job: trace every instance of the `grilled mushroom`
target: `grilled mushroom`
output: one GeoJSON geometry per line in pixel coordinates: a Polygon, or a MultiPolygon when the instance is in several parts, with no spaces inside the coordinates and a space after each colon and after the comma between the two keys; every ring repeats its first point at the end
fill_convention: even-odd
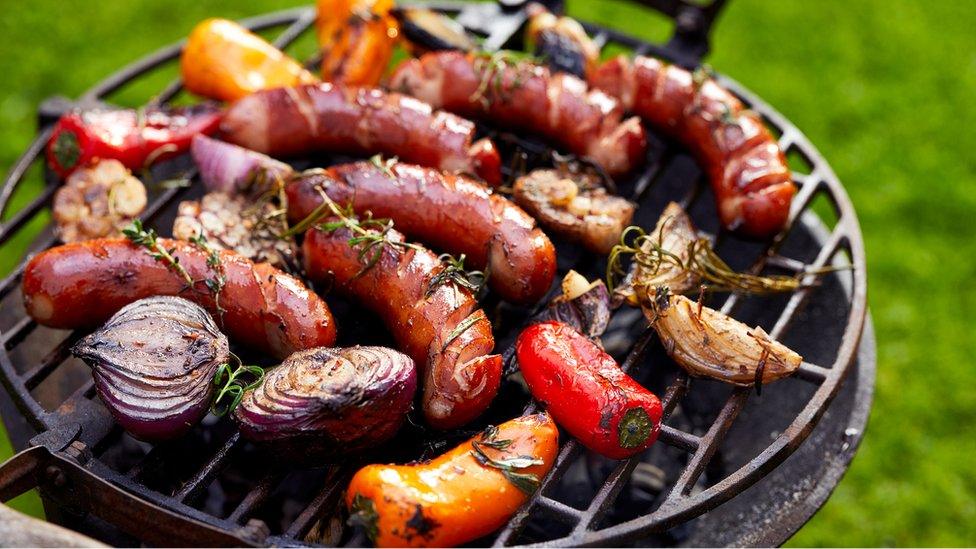
{"type": "Polygon", "coordinates": [[[545,227],[567,239],[580,241],[588,250],[601,254],[607,254],[619,240],[624,229],[629,225],[634,213],[634,204],[624,199],[610,194],[598,182],[597,178],[581,172],[575,173],[565,170],[543,169],[533,171],[519,178],[514,185],[514,200],[545,227]]]}
{"type": "Polygon", "coordinates": [[[557,16],[548,11],[542,4],[533,3],[528,6],[529,21],[526,31],[526,41],[529,49],[553,70],[569,73],[585,79],[590,70],[592,70],[599,58],[599,48],[587,34],[580,23],[573,19],[565,16],[557,16]]]}
{"type": "Polygon", "coordinates": [[[52,210],[58,234],[63,242],[74,242],[109,236],[120,236],[123,229],[144,210],[147,204],[146,189],[140,180],[133,176],[123,164],[116,160],[101,160],[89,166],[77,170],[69,176],[64,186],[60,188],[54,196],[52,210]]]}
{"type": "Polygon", "coordinates": [[[461,25],[451,18],[445,15],[426,8],[412,7],[396,7],[391,12],[400,25],[400,31],[411,47],[412,53],[418,55],[428,51],[443,50],[452,50],[471,51],[476,49],[477,45],[461,25]]]}

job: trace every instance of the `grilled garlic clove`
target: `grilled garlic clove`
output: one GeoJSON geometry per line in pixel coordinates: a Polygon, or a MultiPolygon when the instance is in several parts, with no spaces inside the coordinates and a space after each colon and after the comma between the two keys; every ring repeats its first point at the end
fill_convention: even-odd
{"type": "Polygon", "coordinates": [[[645,304],[644,311],[669,355],[690,374],[712,378],[737,385],[748,386],[757,383],[757,371],[763,385],[792,374],[801,364],[803,357],[773,339],[760,327],[752,328],[716,310],[702,306],[682,295],[670,295],[666,290],[658,293],[654,300],[645,304]]]}
{"type": "Polygon", "coordinates": [[[146,190],[142,182],[131,174],[118,160],[103,160],[73,172],[54,196],[52,210],[59,236],[63,242],[74,242],[109,236],[120,236],[122,229],[144,210],[147,204],[146,190]]]}

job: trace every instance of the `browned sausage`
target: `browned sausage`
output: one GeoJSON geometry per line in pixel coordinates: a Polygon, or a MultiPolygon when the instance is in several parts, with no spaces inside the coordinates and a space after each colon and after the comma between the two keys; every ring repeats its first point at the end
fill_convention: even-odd
{"type": "Polygon", "coordinates": [[[219,295],[219,303],[224,312],[218,313],[212,293],[202,281],[216,276],[207,263],[207,252],[189,243],[159,238],[159,245],[168,249],[197,283],[190,289],[182,276],[164,262],[155,260],[147,249],[139,247],[124,239],[99,239],[64,245],[44,251],[31,259],[24,271],[23,292],[26,311],[40,324],[61,329],[93,328],[101,325],[124,306],[140,299],[157,295],[179,296],[195,302],[209,310],[234,340],[282,359],[299,350],[333,344],[336,336],[333,318],[326,304],[298,280],[265,263],[256,264],[233,252],[225,251],[219,255],[226,283],[219,295]]]}
{"type": "Polygon", "coordinates": [[[302,220],[322,203],[321,190],[340,205],[351,204],[359,214],[369,211],[376,217],[393,219],[398,229],[438,250],[466,255],[469,267],[488,270],[488,284],[505,299],[517,303],[532,303],[542,298],[551,286],[556,270],[555,250],[549,239],[536,225],[535,220],[514,204],[471,179],[404,163],[390,163],[381,168],[370,162],[359,162],[309,172],[290,183],[286,188],[291,222],[302,220]]]}
{"type": "Polygon", "coordinates": [[[429,53],[402,64],[393,75],[390,85],[391,89],[412,95],[435,106],[465,116],[482,119],[496,125],[539,134],[575,154],[589,158],[613,176],[622,176],[642,163],[647,146],[645,133],[637,117],[623,119],[623,109],[618,101],[602,92],[588,89],[586,82],[569,74],[551,74],[547,68],[525,61],[516,63],[490,58],[485,54],[439,51],[429,53]]]}
{"type": "Polygon", "coordinates": [[[593,73],[590,80],[592,85],[620,99],[624,106],[658,128],[684,143],[696,155],[708,174],[715,194],[722,223],[727,228],[753,237],[769,237],[780,231],[786,224],[795,190],[786,159],[775,138],[757,115],[747,110],[737,98],[711,78],[697,77],[685,69],[648,57],[638,56],[632,61],[622,55],[606,62],[593,73]]]}
{"type": "Polygon", "coordinates": [[[229,107],[220,126],[225,140],[276,157],[324,152],[371,155],[377,153],[398,157],[403,160],[452,172],[462,172],[479,176],[491,185],[498,185],[501,179],[499,153],[488,138],[473,142],[475,127],[473,123],[450,113],[434,110],[431,106],[413,98],[372,88],[345,87],[340,85],[324,83],[260,91],[239,100],[229,107]]]}
{"type": "Polygon", "coordinates": [[[329,233],[318,228],[307,231],[303,245],[306,272],[312,280],[328,280],[331,276],[335,287],[376,313],[382,318],[404,352],[424,369],[423,410],[428,423],[437,428],[452,428],[465,424],[482,413],[497,393],[501,374],[501,356],[491,353],[494,346],[491,324],[469,291],[450,282],[432,285],[434,278],[444,267],[435,254],[423,248],[404,248],[391,243],[403,241],[403,235],[391,229],[386,237],[387,243],[360,258],[361,248],[349,245],[350,231],[344,228],[329,233]],[[374,253],[380,254],[375,264],[368,266],[374,253]]]}

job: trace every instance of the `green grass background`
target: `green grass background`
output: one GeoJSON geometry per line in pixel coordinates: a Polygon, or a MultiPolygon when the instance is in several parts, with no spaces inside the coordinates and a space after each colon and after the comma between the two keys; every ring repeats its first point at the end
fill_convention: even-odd
{"type": "MultiPolygon", "coordinates": [[[[711,64],[761,95],[800,127],[822,151],[848,189],[859,214],[867,245],[871,306],[877,330],[879,358],[876,399],[867,438],[843,482],[819,514],[791,541],[791,545],[976,545],[976,377],[972,320],[976,298],[972,283],[976,270],[976,154],[976,2],[884,0],[798,2],[733,0],[718,24],[711,64]]],[[[7,169],[34,136],[36,104],[51,94],[76,95],[123,64],[185,35],[196,21],[207,16],[243,17],[297,4],[293,2],[210,0],[111,1],[94,3],[77,0],[3,1],[0,13],[0,168],[7,169]]],[[[660,40],[669,32],[661,20],[622,1],[569,1],[571,14],[660,40]]],[[[0,275],[16,264],[20,242],[5,247],[0,255],[0,275]]],[[[136,103],[166,82],[162,77],[121,98],[136,103]]],[[[17,500],[17,507],[39,514],[36,497],[17,500]]],[[[0,432],[0,458],[11,451],[0,432]]]]}

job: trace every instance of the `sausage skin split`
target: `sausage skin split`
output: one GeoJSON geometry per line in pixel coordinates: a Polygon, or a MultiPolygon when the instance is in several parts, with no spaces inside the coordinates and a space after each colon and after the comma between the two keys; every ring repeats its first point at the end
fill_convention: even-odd
{"type": "Polygon", "coordinates": [[[775,138],[757,115],[747,110],[737,98],[711,78],[700,79],[687,70],[650,57],[638,56],[632,61],[623,55],[606,62],[591,75],[590,84],[620,99],[626,108],[688,146],[705,168],[715,194],[722,223],[726,228],[757,238],[769,237],[783,229],[789,217],[790,203],[796,191],[786,159],[775,138]]]}
{"type": "Polygon", "coordinates": [[[525,61],[516,63],[494,62],[483,54],[438,50],[401,64],[391,79],[390,88],[399,92],[410,94],[434,106],[468,117],[483,119],[493,124],[539,134],[573,153],[590,159],[616,178],[627,174],[643,161],[647,143],[645,131],[636,117],[623,119],[624,110],[617,100],[601,91],[589,89],[585,81],[568,74],[551,74],[547,68],[525,61]]]}
{"type": "Polygon", "coordinates": [[[472,122],[450,113],[439,111],[414,98],[373,88],[349,87],[326,83],[260,91],[239,100],[230,106],[225,114],[220,127],[225,139],[240,146],[274,156],[289,156],[323,152],[372,155],[378,153],[446,171],[474,174],[494,186],[501,182],[500,156],[491,140],[486,138],[473,142],[475,127],[472,122]]]}
{"type": "Polygon", "coordinates": [[[424,248],[402,248],[392,243],[403,242],[403,235],[394,230],[387,232],[386,241],[378,250],[379,258],[372,266],[368,265],[377,248],[367,251],[365,257],[359,258],[360,248],[351,246],[349,240],[351,233],[344,228],[329,232],[316,228],[306,232],[303,248],[306,273],[313,280],[332,280],[334,286],[380,316],[397,341],[400,348],[424,369],[423,411],[428,423],[435,428],[447,429],[460,426],[474,419],[486,409],[498,391],[502,362],[500,355],[491,354],[494,346],[491,324],[469,291],[450,282],[432,286],[433,279],[444,267],[436,255],[424,248]]]}
{"type": "Polygon", "coordinates": [[[219,294],[219,303],[224,312],[218,313],[212,294],[202,281],[213,278],[215,274],[208,265],[208,253],[190,243],[160,238],[159,245],[170,251],[196,283],[191,289],[185,279],[168,265],[153,258],[148,250],[123,239],[97,239],[78,243],[67,244],[41,252],[26,265],[23,280],[23,294],[26,311],[41,325],[59,329],[94,328],[100,326],[125,305],[146,297],[168,295],[186,298],[206,308],[234,340],[279,358],[284,358],[296,351],[333,344],[336,336],[334,320],[325,302],[296,279],[265,263],[256,264],[233,252],[219,252],[226,283],[219,294]]]}
{"type": "Polygon", "coordinates": [[[469,267],[488,271],[488,284],[506,300],[523,304],[537,302],[549,290],[556,272],[555,250],[550,240],[536,225],[535,220],[514,204],[481,184],[465,177],[402,163],[393,163],[381,168],[370,162],[358,162],[309,172],[291,182],[286,188],[290,219],[293,223],[308,217],[322,202],[322,191],[343,207],[350,203],[357,213],[371,212],[375,217],[392,219],[397,227],[410,237],[452,254],[465,254],[469,267]]]}

